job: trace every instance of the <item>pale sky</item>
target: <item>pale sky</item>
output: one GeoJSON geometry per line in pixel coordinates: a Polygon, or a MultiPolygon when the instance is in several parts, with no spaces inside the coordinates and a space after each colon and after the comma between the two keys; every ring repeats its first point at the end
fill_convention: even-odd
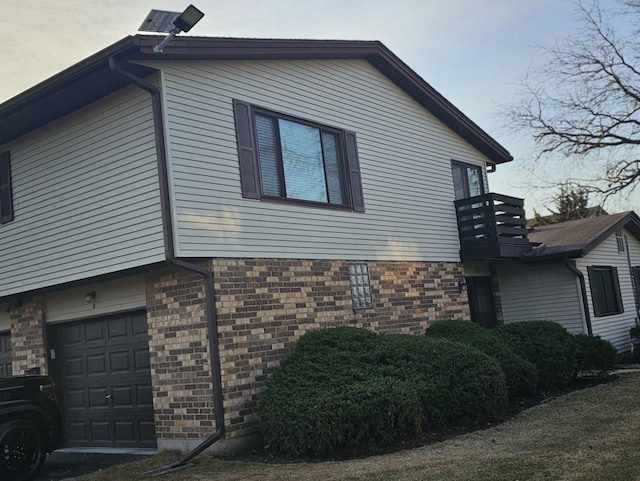
{"type": "MultiPolygon", "coordinates": [[[[209,0],[191,0],[206,15],[188,35],[236,37],[380,40],[425,80],[512,153],[515,160],[507,165],[502,165],[488,178],[491,191],[524,198],[528,217],[533,217],[533,209],[543,212],[551,192],[536,189],[530,167],[531,147],[526,136],[517,136],[506,129],[499,113],[500,107],[513,102],[518,80],[540,60],[541,53],[536,45],[549,45],[555,38],[569,35],[578,27],[574,7],[566,0],[209,0]]],[[[182,12],[190,0],[0,0],[0,66],[0,104],[45,79],[136,31],[152,8],[182,12]]],[[[634,208],[633,204],[621,202],[610,211],[634,208]]],[[[613,0],[600,0],[601,5],[613,4],[613,0]]]]}

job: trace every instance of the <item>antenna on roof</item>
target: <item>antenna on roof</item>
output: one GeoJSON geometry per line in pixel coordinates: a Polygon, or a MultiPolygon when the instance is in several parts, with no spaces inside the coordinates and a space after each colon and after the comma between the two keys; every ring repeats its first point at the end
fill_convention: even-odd
{"type": "Polygon", "coordinates": [[[182,32],[187,32],[204,17],[204,13],[192,5],[189,5],[182,13],[176,12],[157,10],[152,10],[147,16],[145,20],[138,30],[146,32],[165,33],[169,33],[158,45],[153,48],[154,53],[162,53],[165,46],[178,34],[182,32]]]}

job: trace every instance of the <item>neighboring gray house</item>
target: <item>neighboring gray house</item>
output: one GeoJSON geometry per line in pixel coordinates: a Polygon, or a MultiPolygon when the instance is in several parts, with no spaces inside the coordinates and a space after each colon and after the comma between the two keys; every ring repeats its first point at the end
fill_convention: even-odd
{"type": "Polygon", "coordinates": [[[35,367],[54,376],[65,415],[66,446],[190,449],[207,436],[222,437],[227,448],[257,431],[257,395],[292,343],[308,330],[347,323],[380,331],[422,333],[431,321],[454,318],[482,319],[497,278],[494,262],[529,251],[522,200],[487,193],[487,170],[512,159],[511,155],[379,42],[177,38],[159,54],[152,52],[161,36],[130,36],[0,105],[0,366],[17,374],[35,367]]]}
{"type": "Polygon", "coordinates": [[[521,261],[496,264],[503,319],[505,323],[529,319],[550,320],[560,323],[570,332],[596,335],[611,342],[621,354],[630,349],[629,329],[635,325],[638,319],[638,288],[640,284],[640,219],[633,211],[535,227],[529,233],[528,238],[535,246],[521,261]]]}

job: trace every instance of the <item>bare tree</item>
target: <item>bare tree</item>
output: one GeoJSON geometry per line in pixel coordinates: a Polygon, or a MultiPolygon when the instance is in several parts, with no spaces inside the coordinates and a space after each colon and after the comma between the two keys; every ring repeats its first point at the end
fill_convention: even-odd
{"type": "Polygon", "coordinates": [[[595,0],[591,2],[576,0],[575,4],[582,23],[577,34],[557,41],[553,46],[544,49],[546,62],[539,68],[531,71],[523,83],[524,89],[522,97],[508,112],[513,128],[529,130],[540,148],[537,152],[537,159],[552,158],[561,155],[569,160],[599,167],[597,175],[569,182],[575,187],[582,187],[606,197],[622,192],[631,193],[640,179],[640,29],[640,0],[620,2],[618,11],[606,10],[595,0]]]}

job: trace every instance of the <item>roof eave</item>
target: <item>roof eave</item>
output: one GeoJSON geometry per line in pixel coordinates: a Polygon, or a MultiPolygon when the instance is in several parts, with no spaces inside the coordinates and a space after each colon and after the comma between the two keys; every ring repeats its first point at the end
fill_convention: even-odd
{"type": "MultiPolygon", "coordinates": [[[[164,37],[152,35],[128,36],[0,105],[0,145],[16,138],[116,90],[125,84],[108,70],[108,58],[113,57],[123,60],[149,60],[298,59],[364,59],[368,61],[455,132],[486,156],[491,163],[497,164],[514,160],[509,152],[426,82],[379,41],[243,39],[196,37],[182,36],[175,39],[159,54],[153,52],[153,48],[164,37]],[[71,95],[74,88],[85,95],[71,95]],[[45,116],[35,115],[38,110],[45,112],[45,116]],[[92,81],[98,85],[93,89],[92,81]]],[[[132,66],[138,75],[149,74],[154,70],[143,66],[132,66]]]]}
{"type": "Polygon", "coordinates": [[[626,229],[635,237],[640,240],[640,218],[633,211],[629,211],[628,213],[614,224],[604,231],[584,248],[585,255],[591,251],[616,232],[622,228],[626,229]]]}

